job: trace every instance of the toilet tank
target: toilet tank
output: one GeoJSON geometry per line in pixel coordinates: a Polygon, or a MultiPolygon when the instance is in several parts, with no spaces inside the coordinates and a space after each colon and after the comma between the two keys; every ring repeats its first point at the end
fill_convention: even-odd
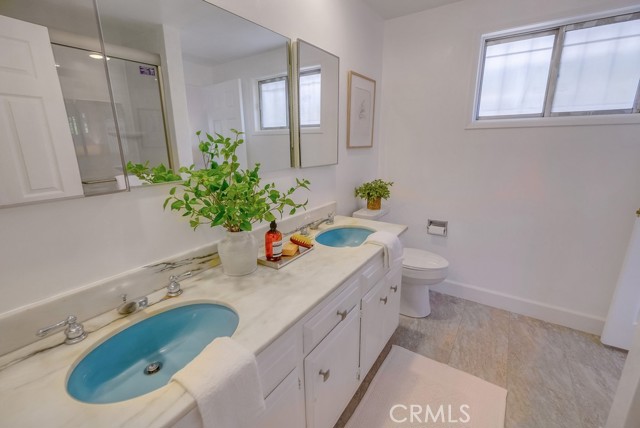
{"type": "Polygon", "coordinates": [[[377,221],[380,220],[389,213],[389,208],[383,207],[379,210],[372,210],[365,208],[356,211],[351,215],[355,218],[358,218],[377,221]]]}

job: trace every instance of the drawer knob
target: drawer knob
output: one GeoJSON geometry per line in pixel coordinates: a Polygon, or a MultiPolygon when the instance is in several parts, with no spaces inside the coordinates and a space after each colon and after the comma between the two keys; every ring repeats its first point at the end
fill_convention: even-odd
{"type": "Polygon", "coordinates": [[[386,306],[388,299],[388,298],[386,295],[384,298],[380,298],[380,301],[384,303],[386,306]]]}
{"type": "Polygon", "coordinates": [[[319,373],[323,378],[323,382],[325,382],[329,379],[330,375],[330,370],[325,370],[327,371],[321,370],[320,369],[319,373]]]}
{"type": "Polygon", "coordinates": [[[346,311],[348,310],[345,310],[341,311],[337,311],[337,315],[341,317],[341,321],[343,321],[346,317],[348,312],[346,311]]]}
{"type": "Polygon", "coordinates": [[[397,285],[395,286],[390,287],[391,290],[395,293],[397,293],[398,287],[397,285]]]}

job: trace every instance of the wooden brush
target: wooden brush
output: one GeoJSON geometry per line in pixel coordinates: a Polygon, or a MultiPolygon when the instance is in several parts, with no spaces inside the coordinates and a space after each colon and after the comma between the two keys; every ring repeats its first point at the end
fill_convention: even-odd
{"type": "Polygon", "coordinates": [[[308,237],[300,234],[295,234],[290,237],[290,241],[300,246],[307,248],[311,248],[313,245],[312,239],[308,237]]]}

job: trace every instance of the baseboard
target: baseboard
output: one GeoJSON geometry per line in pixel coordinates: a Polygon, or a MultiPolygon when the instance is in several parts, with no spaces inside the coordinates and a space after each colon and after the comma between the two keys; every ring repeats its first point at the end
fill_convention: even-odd
{"type": "Polygon", "coordinates": [[[433,290],[445,294],[469,300],[489,306],[528,316],[600,336],[604,327],[605,319],[564,308],[515,296],[449,280],[445,280],[442,284],[430,287],[433,290]]]}

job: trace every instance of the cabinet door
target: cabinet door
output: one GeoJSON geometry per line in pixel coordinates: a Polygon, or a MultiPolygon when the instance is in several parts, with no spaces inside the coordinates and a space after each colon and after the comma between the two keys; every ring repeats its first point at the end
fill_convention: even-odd
{"type": "Polygon", "coordinates": [[[383,337],[386,336],[385,325],[385,316],[384,309],[387,296],[386,280],[383,278],[368,292],[362,300],[361,355],[360,361],[361,369],[361,375],[365,377],[368,372],[382,350],[386,342],[383,337]]]}
{"type": "Polygon", "coordinates": [[[369,291],[362,300],[361,355],[360,361],[362,377],[367,374],[399,324],[399,317],[401,282],[401,266],[394,268],[369,291]]]}
{"type": "Polygon", "coordinates": [[[394,268],[386,275],[386,287],[388,299],[385,310],[384,331],[384,340],[383,347],[395,331],[399,323],[400,298],[402,273],[402,265],[394,268]]]}
{"type": "Polygon", "coordinates": [[[333,330],[304,360],[306,408],[307,428],[330,428],[334,426],[344,409],[359,386],[358,374],[359,358],[359,340],[360,322],[359,311],[356,307],[349,313],[344,322],[333,330]]]}
{"type": "Polygon", "coordinates": [[[60,85],[57,74],[47,28],[0,15],[0,153],[0,181],[0,205],[9,205],[58,198],[83,195],[79,170],[60,85]]]}
{"type": "Polygon", "coordinates": [[[266,409],[257,426],[264,428],[305,428],[305,423],[304,392],[301,378],[302,374],[300,368],[295,368],[283,381],[265,400],[266,409]]]}

